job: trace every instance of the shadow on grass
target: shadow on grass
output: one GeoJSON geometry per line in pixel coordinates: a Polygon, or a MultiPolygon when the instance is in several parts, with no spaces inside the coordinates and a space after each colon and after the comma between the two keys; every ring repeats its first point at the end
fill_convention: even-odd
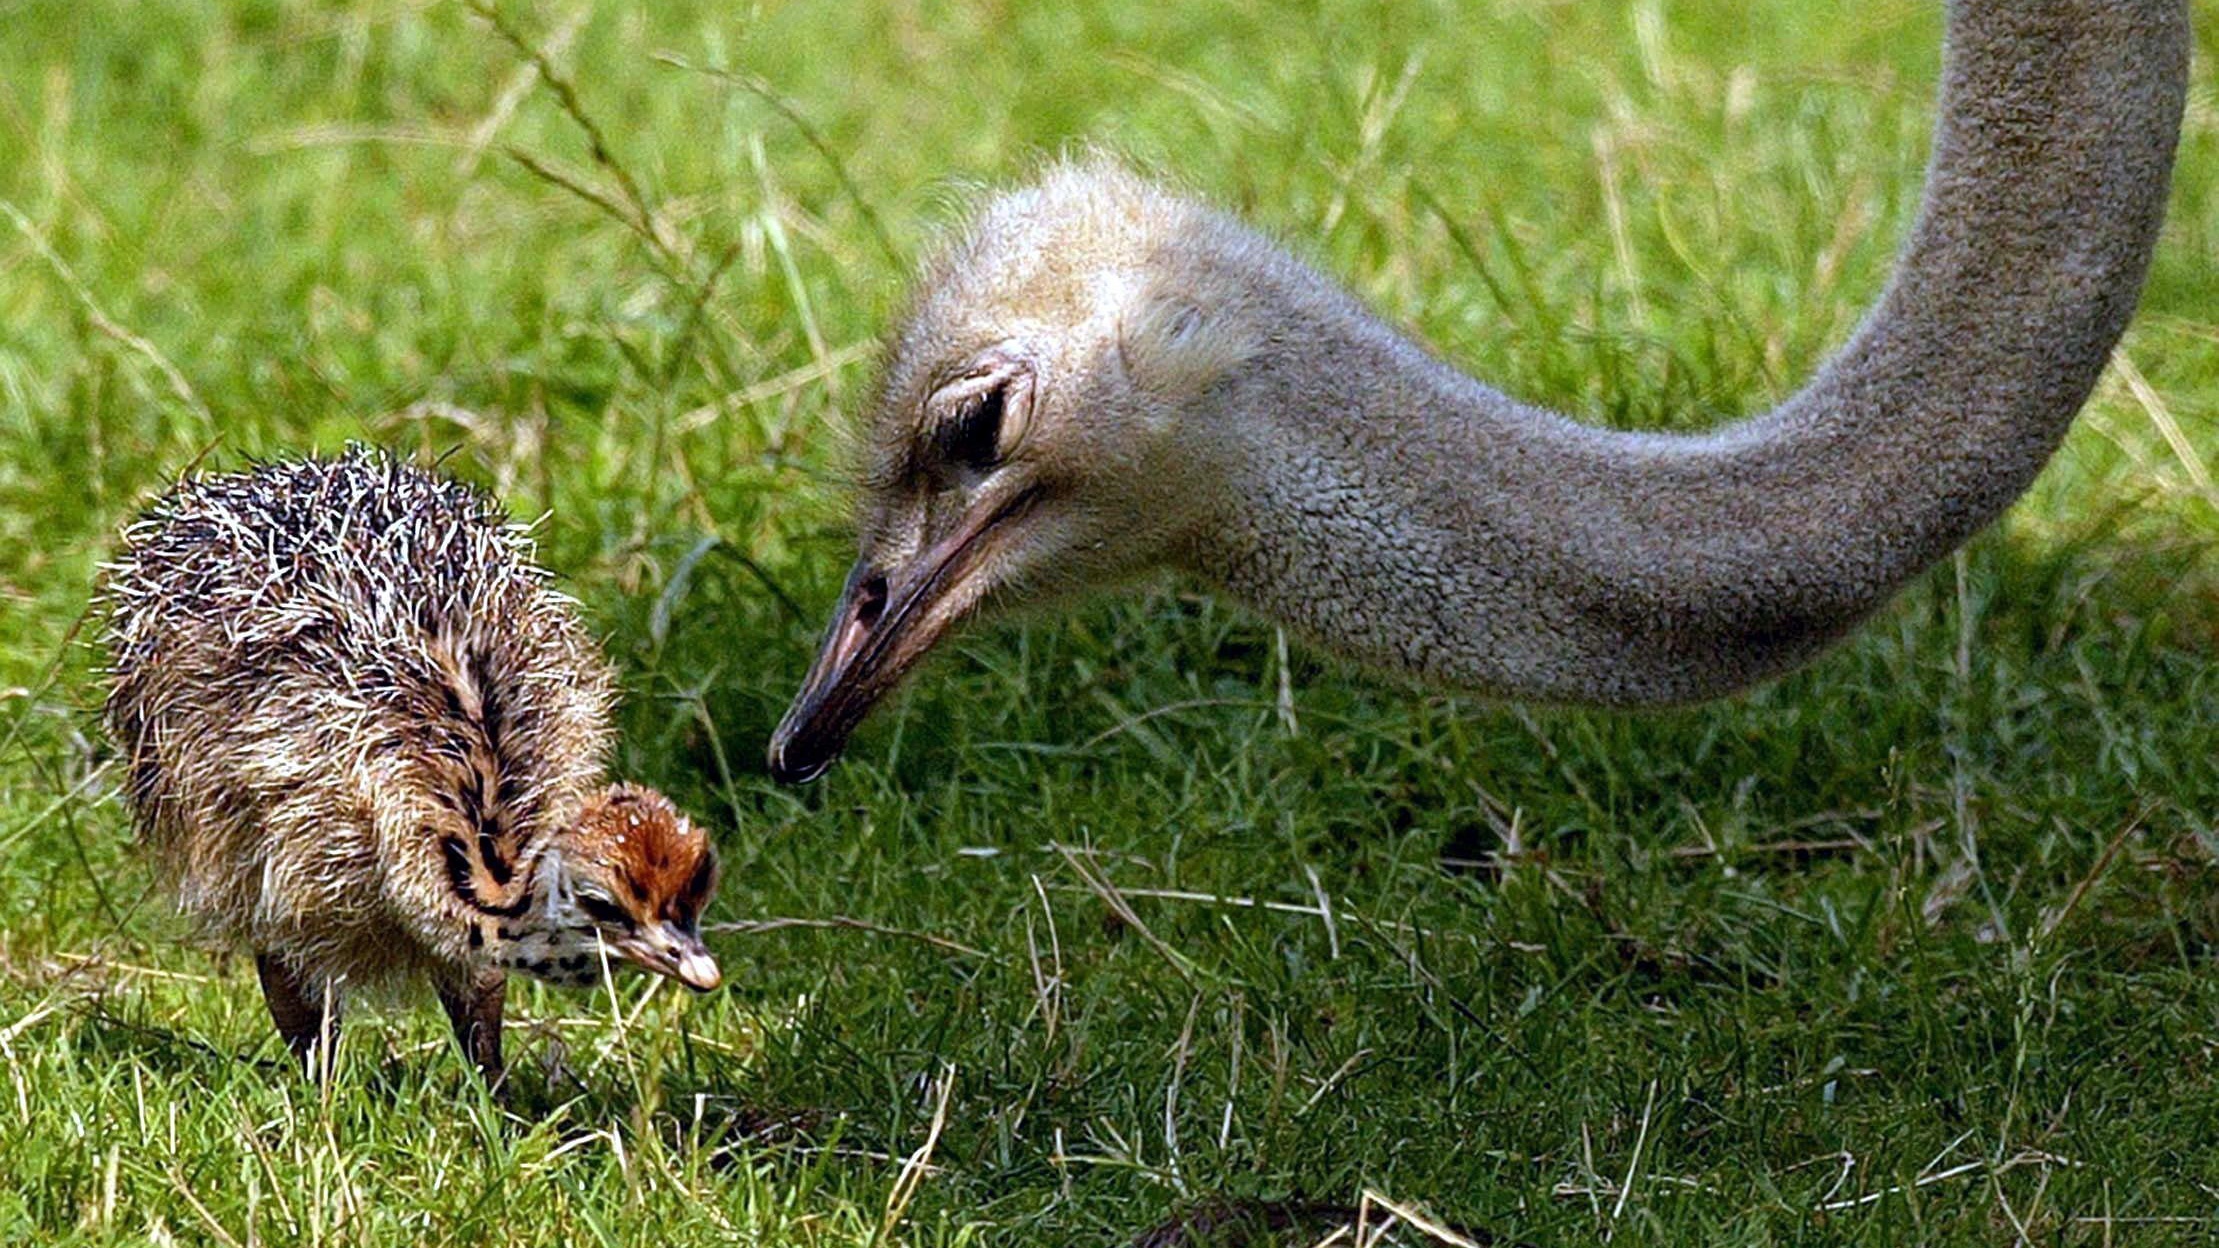
{"type": "Polygon", "coordinates": [[[93,999],[81,1014],[79,1034],[82,1043],[110,1060],[132,1062],[160,1075],[206,1079],[219,1073],[231,1074],[244,1066],[272,1079],[300,1077],[298,1068],[288,1060],[278,1060],[262,1054],[229,1052],[172,1028],[129,1020],[111,1011],[103,1000],[93,999]]]}

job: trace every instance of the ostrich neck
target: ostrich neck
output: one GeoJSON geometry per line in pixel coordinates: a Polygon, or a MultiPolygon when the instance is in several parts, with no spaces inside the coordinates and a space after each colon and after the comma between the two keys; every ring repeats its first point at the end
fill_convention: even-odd
{"type": "Polygon", "coordinates": [[[1183,555],[1188,567],[1327,645],[1362,661],[1498,695],[1611,704],[1669,703],[1729,692],[1809,657],[2009,506],[2042,468],[2095,383],[2134,306],[2163,211],[2186,79],[2187,22],[2179,0],[2020,0],[1951,6],[1944,80],[1924,206],[1883,297],[1859,331],[1804,389],[1770,412],[1698,437],[1603,431],[1514,401],[1439,363],[1301,265],[1274,259],[1253,277],[1260,305],[1276,322],[1269,347],[1219,393],[1221,507],[1183,555]]]}

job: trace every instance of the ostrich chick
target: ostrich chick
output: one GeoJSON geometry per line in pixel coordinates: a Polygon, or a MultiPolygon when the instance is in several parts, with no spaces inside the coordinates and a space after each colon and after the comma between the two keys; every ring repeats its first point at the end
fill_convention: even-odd
{"type": "Polygon", "coordinates": [[[491,1082],[503,1072],[500,1039],[505,975],[513,970],[566,986],[589,986],[601,976],[605,951],[706,992],[721,981],[697,927],[717,879],[710,839],[658,792],[604,781],[613,678],[567,600],[535,563],[530,541],[487,496],[380,451],[357,447],[336,458],[284,462],[183,481],[129,528],[104,580],[112,680],[105,723],[128,763],[127,798],[142,842],[210,943],[252,949],[271,1016],[290,1049],[314,1070],[343,996],[422,978],[433,983],[465,1052],[491,1082]]]}

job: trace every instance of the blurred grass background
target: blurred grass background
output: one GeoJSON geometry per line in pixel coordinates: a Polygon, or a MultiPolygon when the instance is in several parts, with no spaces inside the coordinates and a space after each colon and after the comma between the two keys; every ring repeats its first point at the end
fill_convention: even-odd
{"type": "MultiPolygon", "coordinates": [[[[2219,5],[2198,3],[2195,77],[2170,219],[2138,322],[2058,461],[2007,520],[1816,668],[1730,704],[1644,717],[1533,710],[1400,691],[1282,645],[1271,629],[1179,586],[968,638],[808,790],[769,786],[759,753],[847,562],[838,438],[911,262],[978,191],[1092,146],[1241,209],[1458,361],[1513,393],[1619,426],[1696,427],[1762,408],[1794,388],[1860,316],[1915,208],[1937,68],[1938,5],[1706,0],[1132,4],[359,3],[9,0],[0,14],[0,1231],[6,1243],[1125,1243],[1184,1211],[1394,1202],[1481,1233],[1545,1243],[2207,1243],[2219,1215],[2215,854],[2219,852],[2219,489],[2219,5]],[[408,447],[508,498],[608,639],[630,689],[620,770],[662,784],[719,827],[727,991],[694,1001],[633,981],[610,997],[517,994],[518,1106],[485,1102],[423,1003],[355,1021],[332,1087],[290,1076],[247,974],[179,947],[104,769],[86,598],[116,528],[177,473],[356,440],[408,447]]],[[[1315,1244],[1333,1224],[1296,1217],[1279,1238],[1315,1244]]]]}

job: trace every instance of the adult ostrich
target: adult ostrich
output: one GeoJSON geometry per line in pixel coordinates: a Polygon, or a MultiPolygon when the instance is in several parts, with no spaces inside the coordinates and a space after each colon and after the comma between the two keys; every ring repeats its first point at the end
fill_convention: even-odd
{"type": "Polygon", "coordinates": [[[788,782],[820,775],[864,716],[949,629],[983,609],[1110,585],[1166,564],[1205,581],[1333,651],[1428,684],[1561,703],[1655,706],[1724,695],[1808,660],[2007,508],[2045,464],[2095,383],[2136,302],[2166,201],[2190,44],[2185,0],[1960,0],[1948,8],[1943,83],[1923,206],[1882,297],[1856,333],[1803,389],[1771,411],[1698,436],[1608,432],[1511,399],[1434,358],[1333,282],[1235,220],[1109,167],[1066,167],[984,206],[961,239],[927,268],[891,345],[867,430],[860,554],[810,672],[769,746],[770,770],[788,782]]]}

